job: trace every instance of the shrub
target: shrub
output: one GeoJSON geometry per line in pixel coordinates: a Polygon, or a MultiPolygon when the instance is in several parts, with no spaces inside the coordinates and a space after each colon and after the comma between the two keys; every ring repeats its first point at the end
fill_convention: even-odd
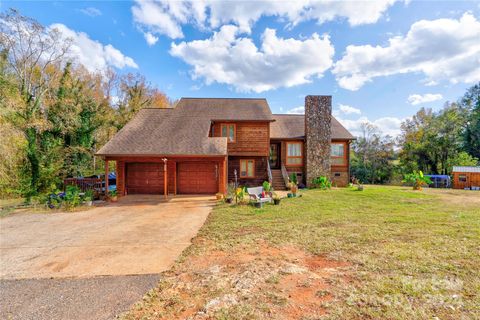
{"type": "Polygon", "coordinates": [[[245,199],[248,194],[246,187],[238,187],[235,192],[235,198],[237,203],[244,204],[248,201],[245,199]]]}
{"type": "Polygon", "coordinates": [[[298,184],[297,178],[297,174],[296,173],[292,173],[290,176],[290,182],[296,185],[298,184]]]}
{"type": "Polygon", "coordinates": [[[66,209],[68,210],[72,210],[76,207],[80,205],[81,201],[80,193],[80,189],[76,186],[67,186],[64,198],[64,204],[66,209]]]}
{"type": "Polygon", "coordinates": [[[83,197],[83,201],[92,201],[94,197],[94,193],[93,190],[89,189],[91,190],[86,190],[84,195],[83,197]]]}
{"type": "Polygon", "coordinates": [[[233,183],[229,183],[227,187],[227,198],[232,199],[234,199],[236,194],[235,184],[233,183]]]}
{"type": "Polygon", "coordinates": [[[312,180],[312,184],[313,184],[315,188],[319,188],[323,190],[330,189],[332,185],[331,181],[325,176],[322,176],[315,178],[312,180]]]}
{"type": "Polygon", "coordinates": [[[427,185],[432,183],[432,182],[430,178],[426,176],[424,176],[422,171],[414,171],[413,173],[407,174],[404,176],[404,180],[401,182],[407,183],[412,185],[414,190],[421,190],[423,185],[427,185]]]}

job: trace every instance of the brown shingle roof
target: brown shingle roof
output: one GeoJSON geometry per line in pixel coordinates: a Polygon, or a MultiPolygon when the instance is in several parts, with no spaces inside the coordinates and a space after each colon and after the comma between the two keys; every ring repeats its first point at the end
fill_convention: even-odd
{"type": "MultiPolygon", "coordinates": [[[[272,122],[270,128],[270,135],[272,139],[291,139],[296,138],[303,139],[305,135],[305,115],[275,114],[274,114],[273,116],[276,122],[272,122]]],[[[332,116],[332,139],[355,139],[355,137],[346,129],[332,116]]]]}
{"type": "Polygon", "coordinates": [[[96,155],[227,155],[227,138],[208,138],[211,121],[217,120],[256,121],[273,121],[272,113],[265,99],[218,99],[182,98],[177,104],[175,108],[169,109],[154,108],[150,109],[143,109],[121,130],[104,146],[98,151],[96,155]]]}
{"type": "Polygon", "coordinates": [[[176,106],[175,110],[184,115],[193,115],[199,117],[199,119],[216,120],[255,121],[272,121],[273,119],[271,111],[266,99],[230,98],[182,98],[176,106]]]}

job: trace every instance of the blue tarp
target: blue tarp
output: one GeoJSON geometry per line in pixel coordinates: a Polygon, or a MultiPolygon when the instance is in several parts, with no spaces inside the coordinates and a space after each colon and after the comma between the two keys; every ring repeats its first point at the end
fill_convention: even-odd
{"type": "Polygon", "coordinates": [[[432,184],[429,185],[429,187],[438,188],[449,188],[451,185],[451,180],[450,176],[446,175],[440,175],[430,174],[424,175],[428,177],[432,180],[432,184]]]}

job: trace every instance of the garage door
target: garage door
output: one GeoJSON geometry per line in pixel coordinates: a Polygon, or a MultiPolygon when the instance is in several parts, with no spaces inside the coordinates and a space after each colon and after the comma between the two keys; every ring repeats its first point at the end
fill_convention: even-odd
{"type": "Polygon", "coordinates": [[[178,193],[183,194],[213,194],[218,191],[217,170],[216,164],[211,162],[186,162],[182,163],[178,163],[177,188],[178,193]]]}
{"type": "Polygon", "coordinates": [[[164,180],[163,163],[128,163],[126,169],[126,189],[128,194],[164,194],[164,180]]]}

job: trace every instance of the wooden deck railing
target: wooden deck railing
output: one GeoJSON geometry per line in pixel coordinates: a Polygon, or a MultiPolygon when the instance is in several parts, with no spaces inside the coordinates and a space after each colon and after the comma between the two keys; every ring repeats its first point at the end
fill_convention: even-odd
{"type": "Polygon", "coordinates": [[[284,180],[285,185],[287,188],[288,190],[289,186],[290,180],[287,169],[286,168],[284,164],[281,165],[281,170],[282,176],[284,180]]]}
{"type": "Polygon", "coordinates": [[[103,183],[103,179],[99,178],[67,178],[65,179],[64,180],[64,187],[71,185],[77,186],[81,191],[82,192],[84,192],[88,190],[91,190],[98,193],[102,193],[103,183]]]}
{"type": "Polygon", "coordinates": [[[273,182],[273,178],[270,165],[270,161],[267,161],[267,169],[268,177],[268,181],[271,185],[273,182]]]}

